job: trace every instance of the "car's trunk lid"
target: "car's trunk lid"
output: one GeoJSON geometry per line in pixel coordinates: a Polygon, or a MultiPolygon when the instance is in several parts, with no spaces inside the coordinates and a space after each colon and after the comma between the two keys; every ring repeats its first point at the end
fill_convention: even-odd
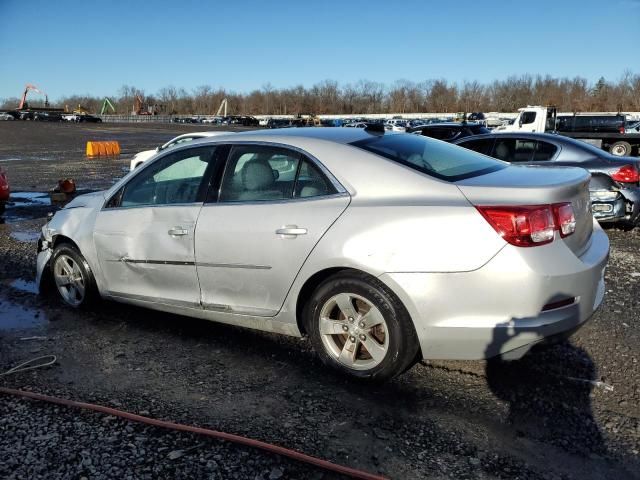
{"type": "MultiPolygon", "coordinates": [[[[562,240],[579,257],[588,246],[593,228],[589,191],[590,174],[586,170],[578,168],[554,168],[511,166],[495,172],[455,182],[458,188],[474,206],[499,206],[542,205],[566,202],[571,202],[576,220],[576,232],[562,240]]],[[[556,234],[557,239],[561,238],[556,234]]]]}

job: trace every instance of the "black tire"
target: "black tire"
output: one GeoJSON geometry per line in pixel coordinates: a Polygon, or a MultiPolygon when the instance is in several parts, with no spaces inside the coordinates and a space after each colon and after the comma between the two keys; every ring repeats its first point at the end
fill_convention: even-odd
{"type": "MultiPolygon", "coordinates": [[[[419,342],[411,318],[402,303],[388,287],[374,277],[359,272],[352,271],[339,273],[330,277],[317,288],[306,305],[303,313],[306,328],[313,346],[323,363],[344,374],[364,380],[381,381],[389,380],[409,369],[419,358],[419,342]],[[362,298],[378,309],[386,323],[384,337],[388,336],[387,350],[379,363],[369,368],[356,369],[341,363],[336,356],[336,352],[327,347],[320,332],[320,312],[339,294],[355,295],[362,298]]],[[[362,346],[355,346],[357,352],[373,359],[362,346]]],[[[339,343],[342,334],[324,338],[336,339],[339,343]]],[[[344,333],[344,345],[350,337],[351,333],[344,333]]],[[[368,336],[372,332],[366,332],[368,336]]]]}
{"type": "Polygon", "coordinates": [[[65,304],[74,308],[87,308],[94,304],[99,297],[97,288],[93,274],[90,267],[82,255],[72,244],[66,243],[62,243],[55,248],[49,263],[52,283],[59,297],[65,304]],[[79,272],[80,279],[68,284],[65,286],[58,281],[58,274],[65,265],[69,271],[77,272],[75,276],[76,280],[79,272]],[[84,293],[80,295],[80,286],[84,288],[84,293]],[[75,290],[76,294],[74,296],[71,290],[75,290]],[[77,270],[71,265],[77,266],[77,270]],[[81,285],[77,284],[81,281],[81,285]]]}
{"type": "Polygon", "coordinates": [[[631,155],[632,147],[630,143],[623,141],[618,141],[614,143],[609,147],[609,151],[612,155],[619,156],[627,156],[631,155]]]}

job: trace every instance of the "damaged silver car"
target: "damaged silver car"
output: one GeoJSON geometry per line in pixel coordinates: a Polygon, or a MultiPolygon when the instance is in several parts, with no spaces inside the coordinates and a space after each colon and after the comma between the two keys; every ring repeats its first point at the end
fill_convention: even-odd
{"type": "Polygon", "coordinates": [[[156,156],[106,191],[77,197],[44,226],[38,254],[38,281],[51,280],[63,301],[73,307],[84,307],[99,297],[179,314],[293,336],[308,335],[320,358],[327,364],[355,377],[383,380],[403,372],[420,359],[479,359],[497,356],[520,358],[535,344],[569,334],[587,321],[602,301],[609,244],[607,236],[593,219],[589,207],[589,173],[578,168],[550,169],[515,166],[423,136],[386,133],[373,125],[363,129],[315,128],[247,132],[194,141],[156,156]]]}

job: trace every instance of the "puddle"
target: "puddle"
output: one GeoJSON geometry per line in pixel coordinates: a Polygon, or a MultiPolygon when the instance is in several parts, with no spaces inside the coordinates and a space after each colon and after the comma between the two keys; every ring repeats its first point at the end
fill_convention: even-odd
{"type": "Polygon", "coordinates": [[[27,281],[20,279],[15,279],[7,284],[12,288],[27,293],[38,294],[38,289],[34,281],[27,281]]]}
{"type": "Polygon", "coordinates": [[[3,298],[0,298],[0,330],[12,330],[27,329],[42,326],[47,324],[48,320],[44,312],[38,309],[30,308],[19,305],[3,298]]]}
{"type": "Polygon", "coordinates": [[[40,236],[40,232],[32,232],[16,231],[12,231],[10,234],[11,237],[21,242],[27,243],[34,242],[38,240],[40,236]]]}
{"type": "Polygon", "coordinates": [[[11,192],[10,199],[10,204],[16,207],[21,207],[35,205],[51,205],[50,197],[48,193],[38,192],[11,192]]]}

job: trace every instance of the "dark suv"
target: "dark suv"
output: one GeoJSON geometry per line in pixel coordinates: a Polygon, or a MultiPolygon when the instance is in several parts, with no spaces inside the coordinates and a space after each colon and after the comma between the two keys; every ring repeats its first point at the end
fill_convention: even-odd
{"type": "Polygon", "coordinates": [[[458,139],[469,136],[482,134],[491,133],[489,129],[482,125],[477,123],[468,122],[458,123],[453,122],[449,123],[444,123],[424,125],[408,129],[407,132],[421,135],[441,140],[448,142],[452,142],[458,139]]]}

